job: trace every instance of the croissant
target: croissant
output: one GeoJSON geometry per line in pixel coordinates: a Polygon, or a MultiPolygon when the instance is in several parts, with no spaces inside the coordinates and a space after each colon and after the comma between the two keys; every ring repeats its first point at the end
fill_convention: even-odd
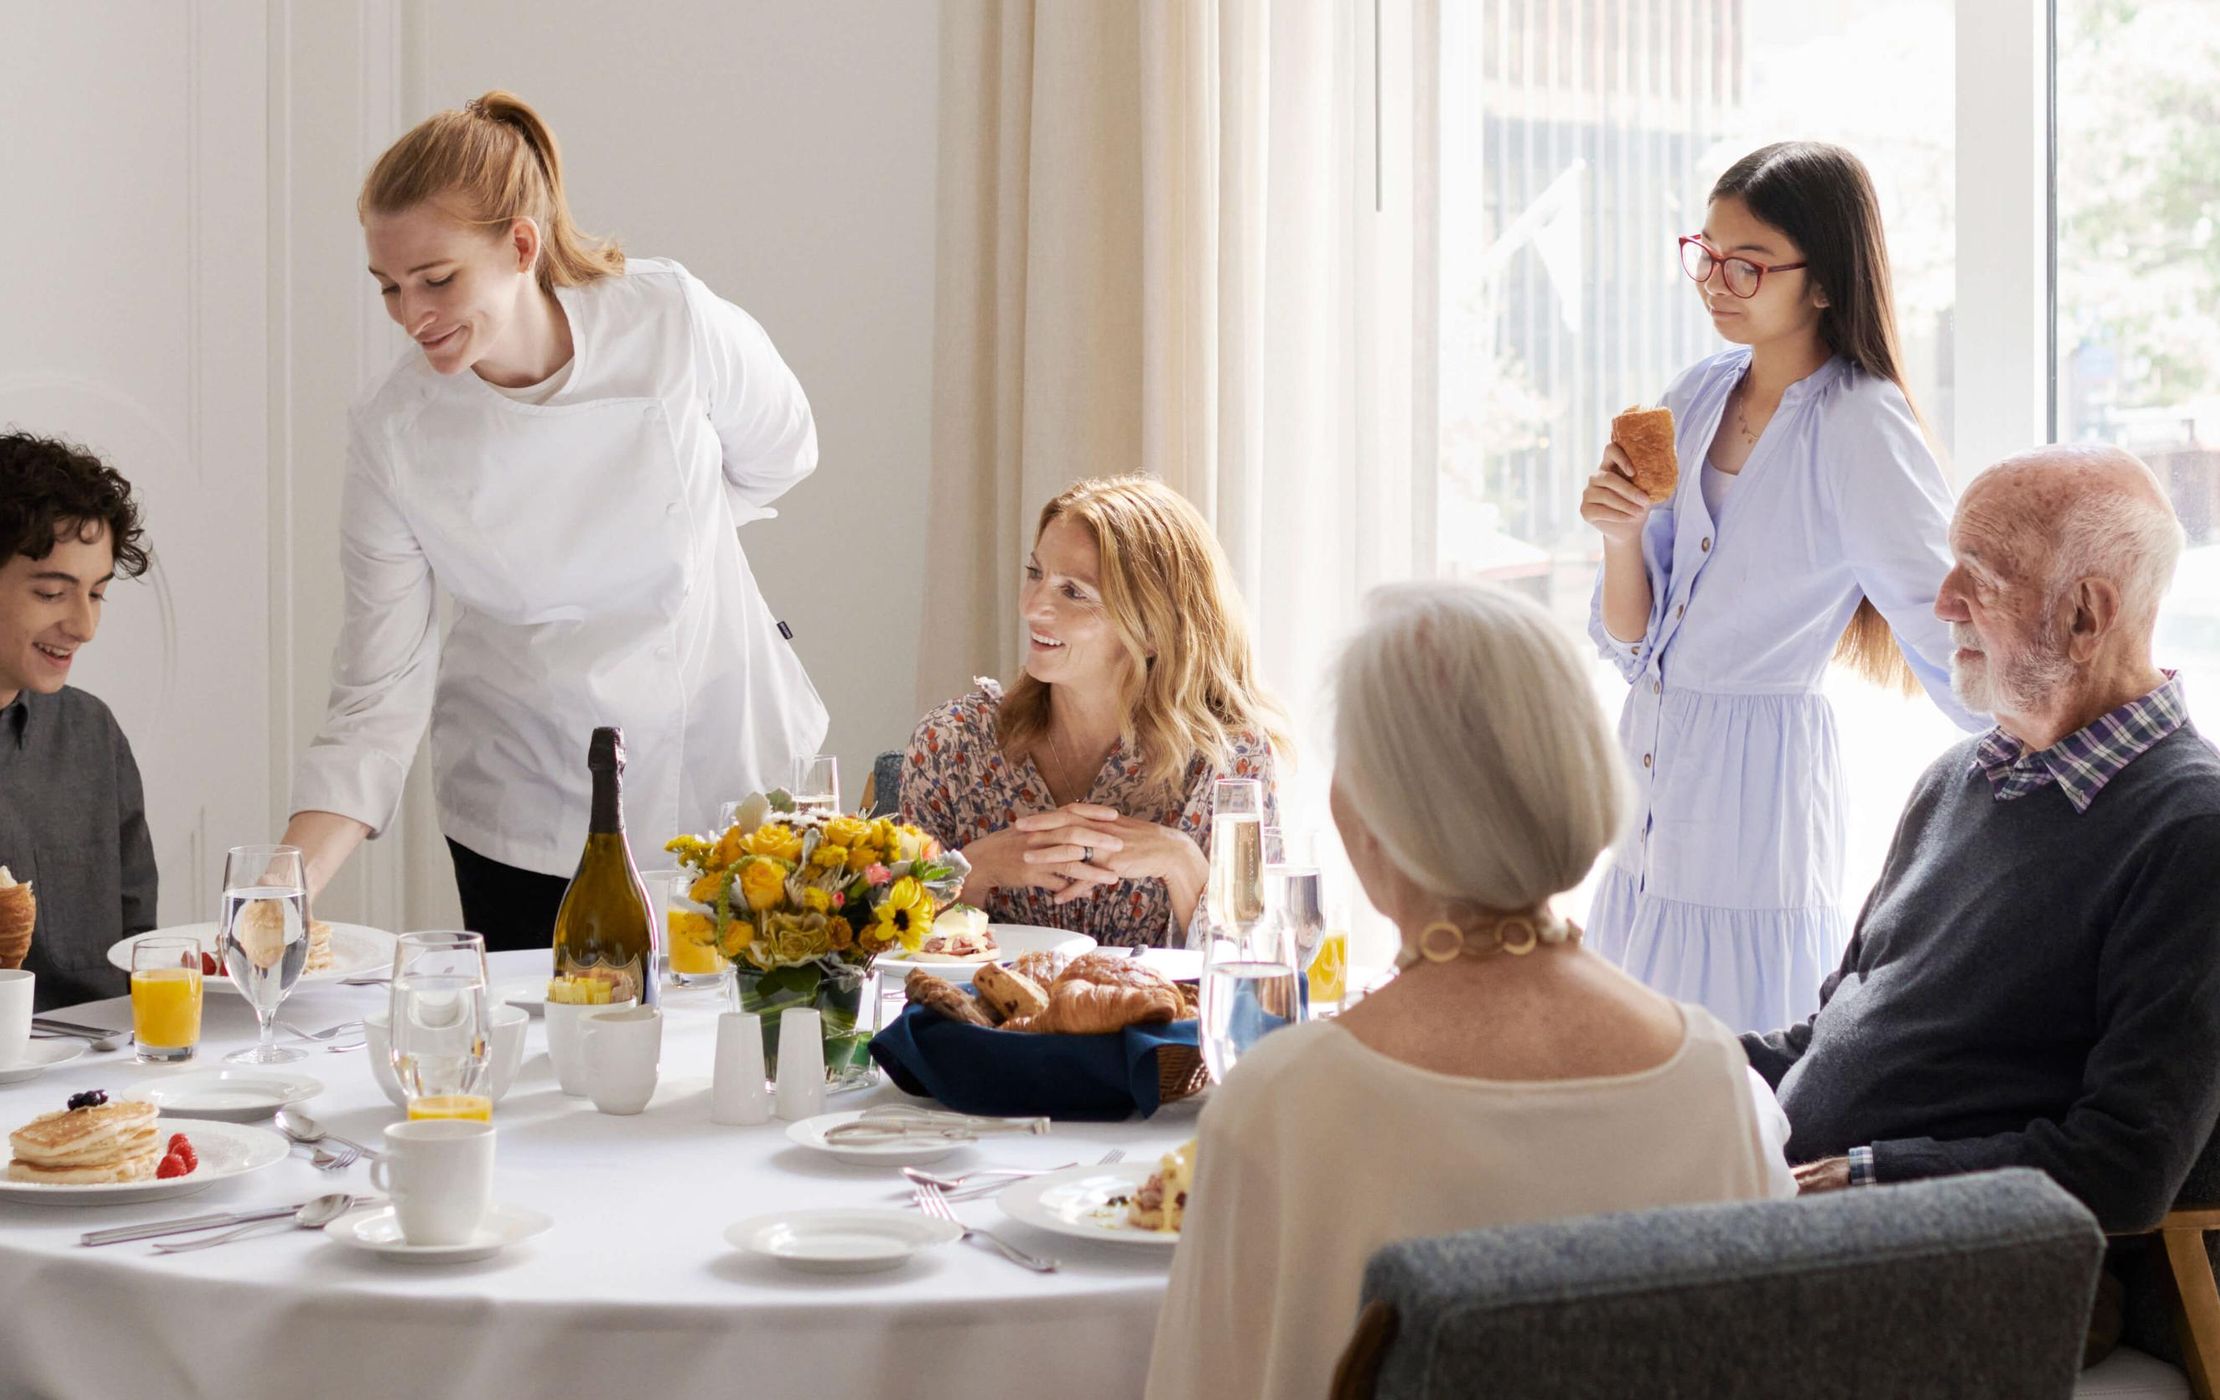
{"type": "Polygon", "coordinates": [[[16,881],[5,866],[0,866],[0,968],[11,969],[20,968],[28,953],[36,920],[36,902],[31,883],[16,881]]]}
{"type": "Polygon", "coordinates": [[[1094,952],[1078,956],[1048,988],[1048,1008],[1034,1016],[1013,1018],[1004,1024],[1006,1029],[1053,1034],[1095,1034],[1115,1032],[1134,1025],[1167,1023],[1181,1016],[1184,1007],[1176,987],[1166,978],[1122,955],[1094,952]]]}

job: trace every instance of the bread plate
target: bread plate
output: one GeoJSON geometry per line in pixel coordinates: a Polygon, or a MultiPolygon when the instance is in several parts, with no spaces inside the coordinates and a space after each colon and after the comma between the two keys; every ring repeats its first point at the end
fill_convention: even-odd
{"type": "Polygon", "coordinates": [[[1154,1157],[1147,1160],[1075,1167],[1017,1181],[998,1194],[997,1201],[1003,1212],[1018,1222],[1057,1234],[1109,1243],[1171,1250],[1178,1244],[1179,1232],[1146,1229],[1129,1223],[1126,1202],[1145,1185],[1158,1168],[1154,1157]]]}
{"type": "MultiPolygon", "coordinates": [[[[390,932],[363,925],[331,922],[331,948],[333,960],[330,967],[300,974],[296,985],[321,985],[339,982],[347,977],[391,971],[397,938],[390,932]]],[[[157,937],[196,938],[204,951],[221,957],[221,932],[216,922],[206,922],[158,929],[120,939],[106,950],[108,964],[129,973],[133,946],[140,940],[157,937]]],[[[208,990],[237,996],[238,990],[226,975],[204,978],[204,985],[208,990]]]]}
{"type": "Polygon", "coordinates": [[[1033,951],[1058,952],[1070,958],[1097,948],[1094,938],[1060,929],[1023,925],[993,923],[988,926],[997,946],[994,951],[959,960],[933,954],[882,954],[874,963],[875,969],[899,979],[918,967],[953,981],[967,980],[969,970],[988,962],[1005,962],[1033,951]]]}

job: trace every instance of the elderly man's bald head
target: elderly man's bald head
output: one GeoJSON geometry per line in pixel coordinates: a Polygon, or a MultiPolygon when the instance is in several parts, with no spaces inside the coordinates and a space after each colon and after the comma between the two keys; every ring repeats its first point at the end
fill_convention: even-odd
{"type": "Polygon", "coordinates": [[[2154,473],[2136,456],[2108,444],[2047,445],[2006,459],[1977,476],[1961,499],[1954,534],[1963,533],[1974,552],[2014,581],[2041,589],[2044,612],[2055,611],[2078,580],[2103,578],[2119,591],[2122,624],[2148,634],[2171,579],[2184,542],[2181,527],[2154,473]]]}

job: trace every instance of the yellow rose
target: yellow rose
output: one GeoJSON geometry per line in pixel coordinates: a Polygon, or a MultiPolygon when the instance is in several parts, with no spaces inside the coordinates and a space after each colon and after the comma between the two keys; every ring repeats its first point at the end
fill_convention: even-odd
{"type": "Polygon", "coordinates": [[[736,958],[754,943],[756,928],[753,918],[742,916],[730,920],[718,942],[719,951],[729,959],[736,958]]]}
{"type": "Polygon", "coordinates": [[[710,849],[707,857],[712,869],[729,869],[745,851],[743,836],[740,828],[736,824],[724,832],[710,849]]]}
{"type": "Polygon", "coordinates": [[[689,898],[698,904],[713,905],[724,887],[726,874],[720,871],[703,875],[696,880],[689,889],[689,898]]]}
{"type": "Polygon", "coordinates": [[[868,840],[871,833],[871,823],[851,816],[835,816],[828,820],[824,825],[825,839],[830,843],[844,847],[853,847],[868,840]]]}
{"type": "Polygon", "coordinates": [[[830,892],[816,887],[806,887],[803,892],[803,902],[806,910],[817,913],[829,913],[832,907],[832,898],[830,892]]]}
{"type": "Polygon", "coordinates": [[[773,857],[789,863],[799,862],[801,856],[802,838],[792,827],[782,823],[770,823],[749,834],[740,844],[746,853],[773,857]]]}
{"type": "Polygon", "coordinates": [[[752,857],[741,867],[739,881],[740,892],[751,910],[767,911],[784,901],[785,895],[785,868],[776,860],[765,857],[752,857]]]}

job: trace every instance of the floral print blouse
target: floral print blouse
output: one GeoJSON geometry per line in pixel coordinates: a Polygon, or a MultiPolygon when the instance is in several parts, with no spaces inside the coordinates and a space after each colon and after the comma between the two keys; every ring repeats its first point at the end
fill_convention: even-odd
{"type": "MultiPolygon", "coordinates": [[[[933,835],[945,846],[958,850],[1031,814],[1057,806],[1030,755],[1012,759],[1000,749],[998,719],[1004,691],[997,681],[981,678],[973,690],[928,713],[917,726],[905,757],[900,788],[901,819],[933,835]]],[[[1254,778],[1263,782],[1266,826],[1278,822],[1274,767],[1268,740],[1260,732],[1242,731],[1232,737],[1229,764],[1221,771],[1200,754],[1191,761],[1182,790],[1166,798],[1159,787],[1145,792],[1141,764],[1121,743],[1110,753],[1084,800],[1185,833],[1207,855],[1210,844],[1212,783],[1220,776],[1254,778]]],[[[1051,892],[1036,888],[997,889],[983,905],[994,922],[1061,928],[1093,937],[1103,945],[1185,946],[1185,931],[1174,931],[1169,892],[1161,879],[1130,880],[1060,906],[1051,892]]]]}

